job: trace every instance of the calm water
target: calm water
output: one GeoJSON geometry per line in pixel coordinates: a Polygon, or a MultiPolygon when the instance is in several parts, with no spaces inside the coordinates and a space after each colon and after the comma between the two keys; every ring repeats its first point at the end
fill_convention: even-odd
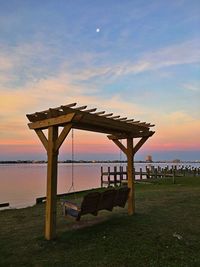
{"type": "MultiPolygon", "coordinates": [[[[46,180],[47,164],[0,164],[0,203],[9,202],[11,208],[18,208],[36,204],[35,203],[35,198],[46,195],[46,180]]],[[[75,191],[78,191],[87,189],[100,187],[100,182],[101,166],[103,166],[106,170],[107,166],[111,166],[111,168],[117,164],[96,164],[74,164],[74,187],[75,191]]],[[[59,164],[58,169],[58,186],[57,193],[65,193],[69,191],[72,181],[72,168],[70,164],[59,164]]],[[[146,164],[139,164],[135,164],[136,172],[140,168],[145,169],[146,164]]],[[[196,167],[200,167],[200,163],[192,164],[192,166],[196,167]]],[[[159,166],[166,166],[171,164],[159,164],[159,166]]],[[[191,164],[184,164],[187,165],[191,165],[191,164]]]]}

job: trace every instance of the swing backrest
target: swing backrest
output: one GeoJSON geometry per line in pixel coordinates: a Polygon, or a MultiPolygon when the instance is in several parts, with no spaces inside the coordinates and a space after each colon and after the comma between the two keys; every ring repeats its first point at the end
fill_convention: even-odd
{"type": "Polygon", "coordinates": [[[81,206],[81,212],[80,210],[81,215],[89,213],[94,214],[96,214],[98,210],[98,205],[101,194],[98,192],[91,192],[84,196],[81,206]]]}
{"type": "Polygon", "coordinates": [[[108,190],[107,190],[101,193],[101,195],[98,206],[98,210],[105,210],[103,209],[107,210],[112,211],[114,204],[115,197],[116,193],[116,190],[114,189],[110,189],[108,190]]]}
{"type": "Polygon", "coordinates": [[[122,208],[124,208],[127,201],[130,190],[130,188],[126,187],[122,187],[118,189],[117,188],[114,202],[114,206],[124,207],[122,208]]]}

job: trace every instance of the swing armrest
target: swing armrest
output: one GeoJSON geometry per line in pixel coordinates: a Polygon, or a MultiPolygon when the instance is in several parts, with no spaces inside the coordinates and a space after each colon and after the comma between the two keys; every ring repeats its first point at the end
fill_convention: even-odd
{"type": "Polygon", "coordinates": [[[65,201],[64,200],[63,205],[65,208],[66,209],[74,209],[75,210],[80,211],[80,207],[75,203],[67,201],[65,201]]]}

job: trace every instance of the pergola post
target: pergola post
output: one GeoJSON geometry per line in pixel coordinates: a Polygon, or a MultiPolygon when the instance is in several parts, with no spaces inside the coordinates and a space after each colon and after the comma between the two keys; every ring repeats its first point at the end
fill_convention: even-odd
{"type": "Polygon", "coordinates": [[[131,215],[135,213],[135,190],[134,179],[135,181],[134,169],[133,162],[134,162],[133,158],[134,154],[133,153],[133,138],[127,138],[127,170],[128,182],[128,186],[130,189],[128,200],[128,214],[131,215]]]}
{"type": "Polygon", "coordinates": [[[48,157],[47,176],[47,188],[46,209],[45,230],[45,238],[48,240],[54,239],[56,236],[56,208],[57,200],[56,202],[57,188],[57,169],[58,151],[56,148],[56,141],[58,137],[58,127],[56,126],[52,126],[48,128],[48,148],[47,153],[48,157]]]}

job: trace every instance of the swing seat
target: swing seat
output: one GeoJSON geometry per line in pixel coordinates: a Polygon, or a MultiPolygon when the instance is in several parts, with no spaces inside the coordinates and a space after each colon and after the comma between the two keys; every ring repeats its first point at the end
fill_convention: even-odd
{"type": "Polygon", "coordinates": [[[82,215],[87,214],[91,214],[95,216],[97,216],[98,210],[98,205],[101,194],[98,192],[93,192],[89,193],[84,197],[82,202],[80,206],[75,203],[69,202],[70,201],[65,201],[62,203],[63,207],[63,211],[65,215],[69,215],[76,218],[77,221],[79,221],[82,215]]]}
{"type": "Polygon", "coordinates": [[[126,187],[122,187],[116,190],[116,193],[114,201],[114,207],[118,206],[124,208],[127,201],[130,190],[130,188],[129,188],[125,186],[126,187]]]}
{"type": "Polygon", "coordinates": [[[85,195],[81,204],[81,205],[71,202],[66,200],[62,202],[63,210],[63,214],[65,215],[69,215],[76,218],[77,221],[80,221],[82,215],[89,214],[96,216],[97,216],[99,210],[105,210],[112,211],[114,207],[118,206],[124,208],[127,201],[130,190],[130,188],[126,187],[121,187],[121,188],[114,190],[116,189],[109,189],[101,193],[99,192],[92,192],[85,195]]]}
{"type": "Polygon", "coordinates": [[[106,210],[111,211],[113,210],[116,193],[116,190],[114,189],[110,189],[108,190],[107,190],[101,193],[101,195],[98,206],[98,211],[101,210],[106,210]]]}

